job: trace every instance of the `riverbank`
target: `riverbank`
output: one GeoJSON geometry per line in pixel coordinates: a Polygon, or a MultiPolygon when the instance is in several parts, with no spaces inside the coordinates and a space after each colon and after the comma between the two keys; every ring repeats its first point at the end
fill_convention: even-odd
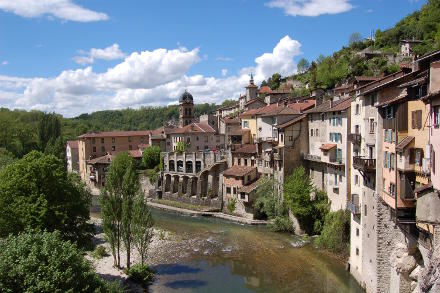
{"type": "Polygon", "coordinates": [[[200,211],[178,207],[172,206],[151,201],[148,201],[148,205],[151,207],[163,210],[170,211],[186,215],[197,216],[209,217],[213,217],[248,225],[267,225],[269,221],[261,220],[257,220],[244,218],[232,215],[219,212],[200,211]]]}

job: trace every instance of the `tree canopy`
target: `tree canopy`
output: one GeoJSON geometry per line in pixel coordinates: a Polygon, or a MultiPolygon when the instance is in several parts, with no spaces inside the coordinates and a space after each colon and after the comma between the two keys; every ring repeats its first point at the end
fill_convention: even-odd
{"type": "Polygon", "coordinates": [[[52,155],[46,155],[37,151],[32,151],[21,159],[9,164],[0,171],[0,236],[4,237],[10,234],[16,234],[29,228],[50,231],[59,230],[62,236],[73,241],[78,241],[82,244],[86,244],[94,228],[86,222],[89,218],[90,195],[85,189],[77,174],[67,174],[63,161],[52,155]]]}
{"type": "Polygon", "coordinates": [[[159,165],[160,161],[160,157],[161,151],[160,147],[156,146],[152,146],[147,148],[143,151],[142,161],[143,167],[147,168],[148,169],[152,169],[159,165]]]}

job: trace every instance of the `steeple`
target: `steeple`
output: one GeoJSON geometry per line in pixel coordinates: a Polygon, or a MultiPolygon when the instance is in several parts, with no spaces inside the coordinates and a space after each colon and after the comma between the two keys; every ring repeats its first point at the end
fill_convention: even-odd
{"type": "Polygon", "coordinates": [[[254,81],[252,72],[251,71],[250,80],[250,85],[254,85],[254,81]]]}

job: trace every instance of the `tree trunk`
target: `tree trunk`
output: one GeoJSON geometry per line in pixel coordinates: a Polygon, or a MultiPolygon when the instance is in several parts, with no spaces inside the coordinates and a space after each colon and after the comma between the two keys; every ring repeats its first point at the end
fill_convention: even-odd
{"type": "Polygon", "coordinates": [[[132,245],[128,244],[127,247],[127,269],[130,269],[130,246],[132,245]]]}

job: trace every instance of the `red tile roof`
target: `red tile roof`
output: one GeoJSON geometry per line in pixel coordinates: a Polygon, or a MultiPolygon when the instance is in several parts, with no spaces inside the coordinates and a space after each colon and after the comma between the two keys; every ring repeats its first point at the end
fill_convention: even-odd
{"type": "Polygon", "coordinates": [[[194,133],[215,133],[215,131],[208,123],[204,122],[199,122],[201,123],[192,123],[186,126],[172,129],[168,132],[171,134],[175,134],[194,133]]]}
{"type": "Polygon", "coordinates": [[[131,155],[134,158],[142,158],[142,152],[138,149],[136,150],[129,150],[130,157],[131,155]]]}
{"type": "Polygon", "coordinates": [[[324,151],[328,151],[336,147],[338,145],[334,144],[322,144],[320,148],[320,149],[324,151]]]}
{"type": "Polygon", "coordinates": [[[283,129],[296,123],[304,119],[308,115],[304,114],[300,116],[292,119],[282,124],[277,126],[277,128],[282,129],[283,129]]]}
{"type": "Polygon", "coordinates": [[[248,194],[254,190],[262,183],[262,179],[259,179],[247,185],[243,186],[240,190],[242,192],[248,193],[248,194]]]}
{"type": "Polygon", "coordinates": [[[105,155],[100,157],[98,157],[96,158],[88,161],[87,164],[95,165],[96,164],[110,164],[114,157],[114,155],[108,154],[105,155]]]}
{"type": "Polygon", "coordinates": [[[234,117],[236,118],[225,118],[224,120],[225,124],[240,124],[240,122],[241,122],[239,117],[234,117]]]}
{"type": "Polygon", "coordinates": [[[266,93],[271,93],[271,90],[269,86],[262,86],[259,91],[259,93],[263,93],[268,94],[266,93]]]}
{"type": "Polygon", "coordinates": [[[351,105],[352,98],[347,98],[345,99],[338,100],[332,102],[332,106],[330,108],[330,101],[326,101],[312,109],[305,111],[305,113],[320,113],[336,111],[340,111],[348,109],[351,105]]]}
{"type": "Polygon", "coordinates": [[[257,167],[247,166],[235,165],[228,169],[223,172],[223,176],[232,176],[241,177],[257,169],[257,167]]]}
{"type": "Polygon", "coordinates": [[[78,149],[78,141],[76,140],[69,140],[68,139],[67,144],[71,149],[78,149]]]}
{"type": "Polygon", "coordinates": [[[101,132],[97,132],[87,133],[79,136],[78,138],[92,138],[111,137],[127,137],[142,136],[146,136],[150,135],[151,131],[152,130],[144,130],[142,131],[119,131],[101,132]]]}
{"type": "Polygon", "coordinates": [[[414,140],[414,137],[412,136],[407,136],[401,140],[395,147],[396,151],[401,152],[414,140]]]}
{"type": "Polygon", "coordinates": [[[257,153],[257,148],[255,144],[245,144],[238,148],[234,151],[232,152],[236,153],[240,153],[255,154],[257,153]]]}

